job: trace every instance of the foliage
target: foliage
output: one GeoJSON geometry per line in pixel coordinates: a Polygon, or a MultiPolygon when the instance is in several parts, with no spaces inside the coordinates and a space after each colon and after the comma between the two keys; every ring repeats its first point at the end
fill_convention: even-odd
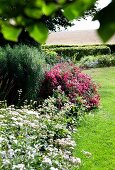
{"type": "Polygon", "coordinates": [[[25,45],[17,45],[12,48],[11,46],[8,46],[1,48],[0,53],[0,66],[1,64],[0,71],[0,96],[1,100],[7,99],[5,100],[7,100],[9,104],[13,104],[15,101],[15,104],[19,102],[23,102],[26,98],[28,100],[32,100],[36,99],[37,94],[39,91],[39,87],[41,86],[41,82],[44,76],[44,71],[46,68],[46,64],[45,59],[39,49],[34,47],[30,47],[25,45]],[[20,94],[20,99],[19,97],[20,94]],[[21,92],[20,90],[21,88],[21,92]]]}
{"type": "Polygon", "coordinates": [[[75,166],[80,166],[81,162],[80,158],[75,158],[72,153],[74,148],[76,144],[72,137],[72,132],[67,126],[69,119],[67,119],[66,114],[70,112],[72,104],[66,102],[64,107],[60,111],[56,106],[56,99],[53,97],[44,101],[43,105],[37,111],[31,110],[26,109],[25,105],[23,109],[17,109],[10,107],[4,109],[0,109],[0,124],[3,126],[0,126],[0,169],[18,169],[22,170],[27,169],[34,169],[45,170],[43,169],[52,170],[67,170],[72,168],[75,166]]]}
{"type": "Polygon", "coordinates": [[[65,17],[64,16],[62,11],[60,10],[57,12],[56,12],[54,16],[46,16],[44,15],[41,19],[42,23],[46,23],[45,24],[47,27],[49,31],[55,31],[60,30],[61,27],[64,27],[65,29],[68,27],[69,27],[73,25],[71,21],[70,21],[65,17]]]}
{"type": "Polygon", "coordinates": [[[60,55],[64,57],[65,58],[67,57],[71,59],[74,58],[76,59],[74,60],[79,60],[83,57],[89,55],[96,55],[94,56],[99,55],[101,55],[110,54],[111,52],[110,48],[106,46],[102,46],[102,45],[100,46],[88,46],[74,47],[75,46],[71,47],[64,47],[50,48],[50,50],[52,50],[58,53],[58,55],[60,55]]]}
{"type": "Polygon", "coordinates": [[[92,56],[86,56],[82,58],[81,59],[78,64],[78,66],[82,67],[83,68],[89,68],[102,67],[106,67],[115,66],[115,58],[114,54],[112,55],[106,55],[92,56]]]}
{"type": "Polygon", "coordinates": [[[89,110],[93,108],[98,106],[99,102],[99,95],[97,91],[97,87],[96,84],[93,83],[90,77],[81,72],[81,70],[71,63],[59,63],[61,64],[56,64],[51,70],[45,73],[45,78],[42,84],[40,93],[43,98],[47,98],[48,96],[53,94],[53,90],[57,89],[58,85],[62,92],[62,93],[65,92],[65,94],[69,97],[70,101],[77,104],[77,103],[81,103],[81,105],[85,106],[86,109],[89,110]]]}
{"type": "Polygon", "coordinates": [[[43,50],[44,52],[46,63],[50,65],[53,65],[62,61],[64,59],[62,57],[58,55],[55,51],[53,51],[46,49],[48,50],[43,50]]]}
{"type": "MultiPolygon", "coordinates": [[[[46,0],[27,0],[23,1],[21,0],[17,1],[13,0],[6,1],[8,0],[1,0],[0,3],[0,30],[4,37],[5,38],[9,40],[16,41],[18,40],[18,37],[23,30],[26,30],[32,38],[41,43],[44,43],[47,38],[48,34],[48,26],[50,26],[49,22],[45,23],[44,20],[46,21],[50,16],[50,18],[55,25],[56,21],[60,26],[60,24],[66,16],[67,20],[72,20],[77,18],[82,17],[87,10],[91,10],[94,5],[96,1],[97,0],[90,0],[86,1],[82,0],[61,0],[57,1],[51,0],[50,1],[46,0]],[[62,17],[57,17],[57,20],[56,18],[56,14],[60,12],[62,17]]],[[[112,2],[105,8],[98,12],[97,13],[94,19],[100,21],[100,25],[99,34],[102,38],[105,42],[106,41],[114,34],[115,30],[114,12],[115,2],[114,0],[112,0],[112,2]],[[105,33],[108,32],[108,34],[105,33]]],[[[62,25],[66,25],[66,21],[62,25]]]]}

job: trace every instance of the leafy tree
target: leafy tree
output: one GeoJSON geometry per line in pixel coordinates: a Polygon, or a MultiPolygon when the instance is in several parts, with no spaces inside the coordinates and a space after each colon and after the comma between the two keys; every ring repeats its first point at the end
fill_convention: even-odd
{"type": "MultiPolygon", "coordinates": [[[[55,26],[61,25],[66,27],[69,23],[68,20],[70,21],[77,18],[84,16],[84,12],[85,13],[89,10],[91,10],[94,5],[96,1],[97,0],[8,0],[10,1],[4,0],[0,0],[0,31],[3,35],[4,38],[9,40],[16,41],[17,41],[19,36],[21,32],[26,30],[29,34],[29,36],[38,42],[43,43],[46,41],[48,34],[48,30],[55,29],[55,26]]],[[[115,23],[114,14],[115,4],[115,0],[111,0],[113,1],[105,8],[100,11],[95,15],[94,20],[98,19],[101,25],[99,30],[99,34],[104,41],[106,41],[114,34],[115,30],[115,23]]]]}

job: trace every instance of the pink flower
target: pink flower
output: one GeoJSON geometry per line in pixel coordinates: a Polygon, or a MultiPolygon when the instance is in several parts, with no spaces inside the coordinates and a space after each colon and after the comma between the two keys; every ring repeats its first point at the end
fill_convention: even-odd
{"type": "Polygon", "coordinates": [[[43,92],[42,94],[46,94],[43,96],[47,97],[52,94],[53,94],[53,90],[58,88],[58,86],[59,86],[61,90],[65,92],[65,93],[73,103],[76,102],[76,97],[78,96],[82,97],[81,98],[84,102],[86,106],[86,108],[90,108],[90,109],[94,107],[98,107],[100,99],[97,88],[97,85],[93,82],[89,76],[81,72],[81,70],[77,67],[74,64],[65,62],[66,63],[61,63],[57,64],[48,72],[46,72],[45,77],[42,88],[41,88],[43,92]]]}

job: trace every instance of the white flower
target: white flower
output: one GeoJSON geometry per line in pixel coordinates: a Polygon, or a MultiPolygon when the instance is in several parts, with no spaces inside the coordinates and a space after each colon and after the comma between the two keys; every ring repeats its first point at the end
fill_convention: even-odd
{"type": "Polygon", "coordinates": [[[4,116],[2,115],[0,115],[0,119],[4,118],[4,116]]]}
{"type": "Polygon", "coordinates": [[[6,165],[10,164],[10,161],[7,159],[3,159],[3,164],[6,165]]]}
{"type": "Polygon", "coordinates": [[[10,135],[9,136],[10,139],[15,139],[15,138],[14,134],[10,135]]]}
{"type": "Polygon", "coordinates": [[[61,88],[60,84],[57,88],[57,90],[62,91],[61,88]]]}
{"type": "Polygon", "coordinates": [[[25,165],[23,164],[19,164],[17,165],[13,165],[12,170],[14,170],[18,168],[20,170],[24,170],[25,169],[25,165]]]}
{"type": "Polygon", "coordinates": [[[12,115],[18,115],[20,114],[16,111],[12,111],[12,115]]]}
{"type": "Polygon", "coordinates": [[[23,123],[19,122],[16,121],[15,124],[20,126],[21,128],[23,125],[23,123]]]}
{"type": "Polygon", "coordinates": [[[15,121],[17,121],[17,118],[13,117],[11,119],[15,121]]]}
{"type": "Polygon", "coordinates": [[[6,151],[3,151],[1,152],[0,153],[3,159],[6,158],[6,151]]]}
{"type": "Polygon", "coordinates": [[[9,158],[12,158],[14,155],[14,150],[12,149],[10,149],[8,150],[9,158]]]}
{"type": "Polygon", "coordinates": [[[16,149],[15,152],[16,153],[21,152],[21,150],[20,149],[16,149]]]}
{"type": "Polygon", "coordinates": [[[93,156],[92,155],[90,152],[86,151],[83,150],[82,152],[85,156],[89,157],[93,156]]]}
{"type": "Polygon", "coordinates": [[[34,115],[38,114],[37,113],[37,112],[30,110],[29,111],[28,109],[27,114],[34,115]]]}
{"type": "Polygon", "coordinates": [[[18,142],[18,140],[13,140],[13,141],[16,145],[18,142]]]}
{"type": "Polygon", "coordinates": [[[69,160],[70,157],[68,156],[70,155],[64,154],[63,157],[64,159],[69,160]]]}
{"type": "Polygon", "coordinates": [[[63,146],[67,147],[65,146],[70,146],[75,147],[76,145],[75,141],[72,140],[68,138],[63,138],[61,139],[57,139],[56,141],[59,145],[63,146]]]}
{"type": "Polygon", "coordinates": [[[38,126],[34,123],[31,123],[30,121],[29,126],[30,126],[34,128],[38,126]]]}
{"type": "Polygon", "coordinates": [[[58,168],[51,167],[50,170],[58,170],[58,168]]]}
{"type": "Polygon", "coordinates": [[[31,122],[27,120],[23,120],[23,123],[26,124],[30,124],[31,122]]]}
{"type": "Polygon", "coordinates": [[[46,157],[45,156],[42,162],[43,163],[47,164],[52,165],[52,162],[50,158],[46,157]]]}
{"type": "Polygon", "coordinates": [[[23,120],[25,116],[21,117],[23,118],[19,117],[18,118],[19,121],[23,121],[23,120]]]}
{"type": "Polygon", "coordinates": [[[74,164],[80,165],[81,163],[81,159],[79,158],[70,157],[70,161],[74,164]]]}
{"type": "Polygon", "coordinates": [[[2,143],[5,139],[1,137],[0,138],[0,143],[2,143]]]}

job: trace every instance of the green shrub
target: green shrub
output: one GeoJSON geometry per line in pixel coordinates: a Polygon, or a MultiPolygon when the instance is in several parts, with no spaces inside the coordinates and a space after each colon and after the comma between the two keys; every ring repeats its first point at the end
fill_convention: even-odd
{"type": "Polygon", "coordinates": [[[99,55],[101,55],[110,54],[111,52],[110,48],[106,46],[86,46],[81,47],[66,47],[52,48],[50,49],[58,53],[58,55],[61,55],[63,57],[69,57],[71,59],[74,57],[78,62],[82,57],[90,55],[96,55],[94,56],[99,55]]]}
{"type": "Polygon", "coordinates": [[[52,51],[47,49],[42,51],[44,51],[44,53],[45,59],[47,64],[52,65],[53,65],[62,61],[64,59],[62,57],[58,55],[55,51],[52,51]]]}
{"type": "Polygon", "coordinates": [[[16,103],[18,102],[18,97],[20,101],[21,102],[26,99],[28,100],[32,99],[33,100],[35,99],[39,91],[39,88],[44,75],[44,69],[46,69],[46,64],[45,59],[43,55],[38,49],[34,47],[30,47],[26,45],[17,45],[12,48],[11,46],[7,45],[7,46],[1,49],[0,56],[0,65],[4,64],[4,67],[0,69],[0,85],[1,83],[0,90],[0,99],[2,100],[6,99],[7,100],[9,104],[16,103]],[[21,91],[22,89],[22,93],[21,91]]]}
{"type": "Polygon", "coordinates": [[[104,56],[100,56],[96,57],[98,58],[98,66],[100,67],[104,67],[115,66],[115,55],[102,55],[104,56]]]}
{"type": "Polygon", "coordinates": [[[98,63],[98,61],[97,57],[93,56],[86,56],[82,58],[81,59],[78,63],[77,65],[80,67],[85,68],[93,68],[97,67],[98,63]]]}
{"type": "Polygon", "coordinates": [[[6,53],[5,49],[0,47],[0,62],[1,60],[0,65],[0,72],[3,71],[1,72],[5,71],[5,70],[7,66],[7,62],[5,61],[7,61],[5,56],[6,54],[6,53]]]}
{"type": "Polygon", "coordinates": [[[115,66],[115,55],[101,55],[97,56],[96,57],[94,56],[86,56],[80,60],[81,61],[77,64],[81,67],[88,68],[103,67],[115,66]]]}

